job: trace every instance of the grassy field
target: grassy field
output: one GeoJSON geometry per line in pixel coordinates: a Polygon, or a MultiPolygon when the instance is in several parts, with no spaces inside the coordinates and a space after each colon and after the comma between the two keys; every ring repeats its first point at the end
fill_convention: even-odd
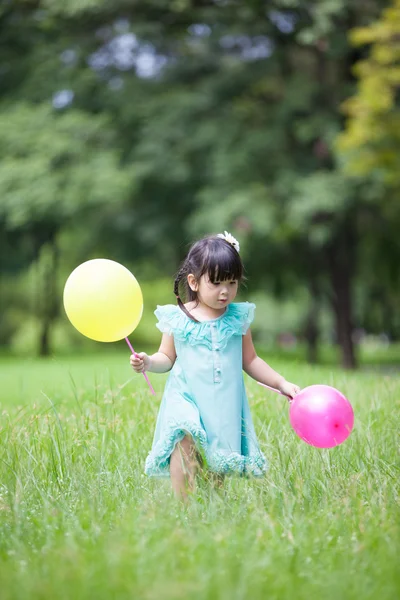
{"type": "Polygon", "coordinates": [[[144,461],[150,446],[165,376],[150,375],[158,396],[149,395],[142,376],[132,374],[126,353],[45,360],[1,358],[0,363],[0,599],[169,599],[255,599],[394,600],[400,596],[399,558],[400,554],[399,460],[400,377],[394,373],[348,373],[329,367],[311,367],[281,359],[271,365],[301,386],[323,382],[339,388],[352,402],[356,415],[354,432],[341,447],[322,451],[305,445],[290,429],[287,404],[276,395],[247,380],[256,430],[271,467],[263,480],[229,479],[223,490],[216,490],[200,478],[197,493],[186,507],[179,504],[171,494],[169,481],[150,480],[143,475],[144,461]]]}

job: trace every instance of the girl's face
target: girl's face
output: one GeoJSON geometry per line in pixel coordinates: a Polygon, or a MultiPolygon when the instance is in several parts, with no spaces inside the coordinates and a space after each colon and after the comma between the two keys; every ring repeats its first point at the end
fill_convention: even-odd
{"type": "Polygon", "coordinates": [[[197,292],[198,298],[200,302],[215,310],[221,310],[231,303],[236,297],[238,289],[238,280],[228,280],[212,283],[207,273],[201,277],[199,282],[196,281],[193,275],[188,275],[188,282],[192,290],[197,292]]]}

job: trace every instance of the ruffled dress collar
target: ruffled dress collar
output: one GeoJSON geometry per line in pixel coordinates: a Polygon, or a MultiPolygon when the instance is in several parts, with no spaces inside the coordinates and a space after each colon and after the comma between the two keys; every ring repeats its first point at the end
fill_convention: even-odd
{"type": "Polygon", "coordinates": [[[173,335],[175,340],[188,343],[193,346],[198,345],[204,345],[211,350],[213,345],[213,341],[217,342],[221,350],[225,348],[232,336],[244,335],[247,331],[254,317],[255,305],[248,302],[242,303],[231,303],[226,309],[225,313],[215,319],[199,322],[191,320],[177,305],[172,305],[158,306],[154,314],[158,319],[157,328],[163,333],[173,335]]]}

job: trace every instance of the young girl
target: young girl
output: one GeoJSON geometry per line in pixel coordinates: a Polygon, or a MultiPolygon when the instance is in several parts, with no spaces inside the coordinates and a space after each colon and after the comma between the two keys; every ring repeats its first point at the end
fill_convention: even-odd
{"type": "Polygon", "coordinates": [[[261,475],[266,471],[266,459],[260,451],[255,434],[244,384],[242,369],[254,379],[277,389],[291,399],[301,390],[298,386],[288,382],[256,355],[249,327],[254,317],[255,305],[250,303],[233,303],[243,276],[243,267],[239,252],[239,244],[232,235],[226,233],[205,237],[192,246],[175,279],[174,291],[178,305],[158,306],[155,314],[159,320],[157,327],[163,334],[159,351],[150,356],[144,353],[129,358],[135,372],[149,371],[159,373],[171,371],[165,389],[158,416],[152,449],[146,460],[145,473],[150,476],[171,476],[173,487],[178,496],[186,498],[187,491],[193,490],[195,473],[199,460],[199,449],[205,458],[208,469],[219,476],[230,473],[261,475]],[[183,291],[186,303],[180,298],[183,291]]]}

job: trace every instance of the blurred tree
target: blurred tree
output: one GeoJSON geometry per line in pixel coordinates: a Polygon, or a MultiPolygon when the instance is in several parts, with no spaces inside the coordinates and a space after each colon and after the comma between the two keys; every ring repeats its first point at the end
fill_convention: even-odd
{"type": "Polygon", "coordinates": [[[363,254],[365,258],[363,276],[366,297],[370,300],[366,303],[364,323],[371,330],[382,329],[395,338],[400,335],[400,329],[396,317],[400,288],[400,275],[398,267],[400,256],[400,243],[398,233],[400,225],[400,204],[398,200],[400,189],[400,107],[398,91],[400,82],[400,0],[395,0],[390,8],[385,9],[379,19],[367,26],[356,28],[351,32],[350,40],[357,47],[370,44],[368,55],[354,66],[354,73],[358,80],[357,93],[341,105],[347,118],[345,131],[338,136],[338,149],[342,153],[343,169],[356,182],[367,181],[366,202],[363,218],[364,222],[363,254]],[[376,311],[377,300],[381,315],[374,324],[371,317],[376,311]]]}
{"type": "Polygon", "coordinates": [[[28,2],[21,0],[8,4],[0,16],[0,32],[4,41],[0,49],[0,63],[6,70],[5,100],[23,97],[38,103],[45,102],[67,113],[79,109],[87,115],[105,114],[111,118],[125,168],[134,168],[135,182],[125,206],[96,211],[93,221],[93,234],[101,248],[115,248],[126,260],[148,257],[158,261],[161,268],[171,272],[191,235],[231,227],[243,240],[244,255],[253,283],[286,295],[302,281],[308,281],[310,304],[305,327],[312,359],[316,356],[318,306],[324,296],[330,298],[345,367],[356,365],[352,340],[353,318],[353,284],[359,268],[357,247],[364,234],[362,215],[366,212],[362,186],[340,173],[332,141],[343,126],[339,106],[354,88],[352,67],[361,54],[347,43],[346,30],[375,20],[384,2],[369,0],[361,5],[355,0],[326,0],[312,4],[299,0],[228,2],[148,0],[106,2],[102,0],[28,2]]]}
{"type": "Polygon", "coordinates": [[[333,149],[334,136],[340,131],[342,118],[338,109],[353,81],[351,67],[354,61],[354,50],[348,46],[344,33],[353,23],[363,19],[366,11],[355,3],[322,3],[314,12],[301,2],[293,2],[288,10],[279,2],[266,15],[264,4],[236,5],[237,13],[224,13],[215,26],[209,21],[192,28],[191,35],[180,37],[180,54],[163,79],[170,86],[154,100],[155,107],[146,129],[154,149],[151,156],[174,156],[176,170],[182,158],[187,169],[194,169],[189,158],[198,157],[195,166],[203,177],[196,198],[197,209],[191,219],[193,232],[197,233],[233,226],[238,234],[247,235],[252,250],[247,254],[249,269],[259,285],[269,279],[276,291],[287,292],[305,278],[309,283],[311,304],[306,331],[310,346],[310,356],[315,357],[316,338],[315,307],[323,294],[328,294],[336,319],[336,333],[342,349],[343,366],[352,367],[356,365],[352,336],[353,324],[352,287],[356,273],[356,259],[359,207],[362,202],[358,188],[338,171],[333,149]],[[156,127],[168,102],[171,106],[165,112],[174,124],[174,128],[156,127]],[[246,19],[238,20],[240,11],[246,19]]]}
{"type": "Polygon", "coordinates": [[[350,173],[368,177],[371,172],[379,173],[383,181],[391,187],[400,187],[400,157],[398,151],[400,144],[400,107],[398,101],[398,88],[400,84],[400,69],[398,64],[400,56],[400,0],[395,0],[392,7],[383,11],[381,18],[366,27],[356,28],[351,32],[350,39],[355,46],[370,44],[371,48],[368,57],[354,65],[354,73],[358,80],[357,93],[343,104],[343,110],[347,114],[346,131],[339,136],[339,147],[346,152],[347,166],[350,173]]]}
{"type": "MultiPolygon", "coordinates": [[[[57,238],[60,231],[74,220],[84,220],[89,228],[92,214],[100,208],[106,211],[109,204],[115,202],[122,203],[127,196],[132,180],[131,175],[119,167],[117,152],[107,147],[113,141],[105,119],[84,114],[76,110],[57,115],[50,106],[21,104],[4,107],[0,117],[0,222],[5,233],[2,244],[7,244],[15,235],[29,247],[29,252],[25,254],[25,260],[36,260],[43,248],[47,248],[47,257],[42,288],[40,355],[49,354],[49,330],[59,308],[59,292],[56,288],[58,256],[57,238]]],[[[12,259],[1,263],[3,270],[8,269],[12,259]]],[[[17,256],[22,257],[24,244],[17,251],[17,256]]]]}

